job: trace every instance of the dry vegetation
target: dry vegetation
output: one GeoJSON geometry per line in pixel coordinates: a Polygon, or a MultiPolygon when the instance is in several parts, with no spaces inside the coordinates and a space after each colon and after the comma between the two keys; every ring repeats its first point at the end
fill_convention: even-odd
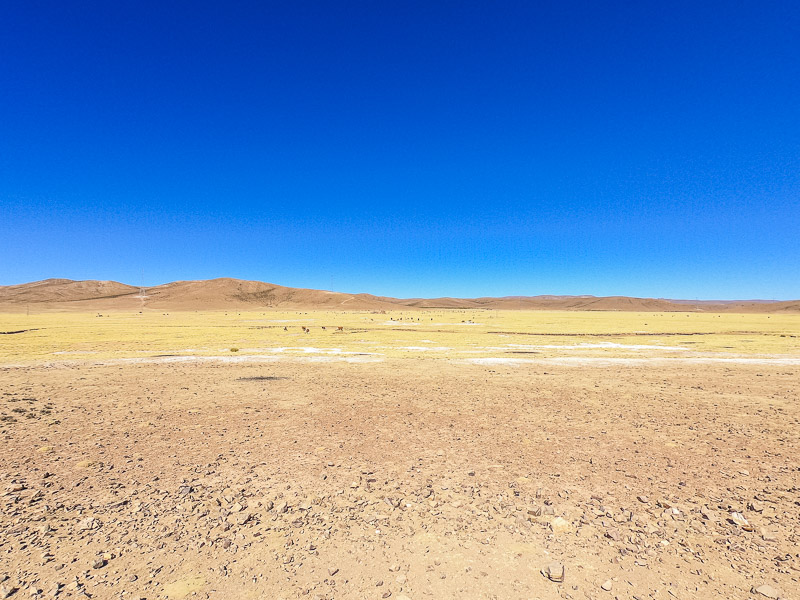
{"type": "Polygon", "coordinates": [[[113,598],[589,598],[652,599],[797,597],[800,575],[800,405],[800,315],[676,313],[412,310],[385,313],[305,311],[145,312],[0,314],[0,337],[0,557],[0,595],[113,598]]]}

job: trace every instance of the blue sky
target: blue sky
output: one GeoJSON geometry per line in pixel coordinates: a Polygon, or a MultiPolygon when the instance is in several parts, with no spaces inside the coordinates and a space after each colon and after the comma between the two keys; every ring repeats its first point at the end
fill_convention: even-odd
{"type": "Polygon", "coordinates": [[[138,285],[227,276],[298,286],[397,296],[581,294],[700,298],[800,298],[800,4],[793,2],[251,2],[18,2],[3,3],[0,17],[0,286],[50,277],[117,280],[138,285]]]}

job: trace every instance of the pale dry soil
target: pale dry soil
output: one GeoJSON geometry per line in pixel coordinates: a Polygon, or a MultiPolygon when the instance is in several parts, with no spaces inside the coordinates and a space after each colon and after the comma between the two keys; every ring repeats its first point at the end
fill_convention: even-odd
{"type": "Polygon", "coordinates": [[[395,358],[378,363],[311,363],[288,360],[269,364],[206,362],[97,365],[81,363],[0,367],[0,579],[12,597],[109,598],[376,598],[618,599],[764,598],[755,588],[786,598],[800,598],[800,369],[790,365],[680,365],[614,364],[607,366],[467,364],[462,361],[395,358]],[[565,566],[563,584],[541,574],[554,561],[565,566]]]}

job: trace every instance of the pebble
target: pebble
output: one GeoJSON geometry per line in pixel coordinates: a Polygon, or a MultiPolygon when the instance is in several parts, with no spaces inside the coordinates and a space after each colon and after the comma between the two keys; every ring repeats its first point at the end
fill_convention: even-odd
{"type": "Polygon", "coordinates": [[[569,522],[561,517],[556,517],[550,524],[552,530],[555,534],[568,532],[572,528],[569,522]]]}
{"type": "Polygon", "coordinates": [[[542,573],[549,579],[554,582],[560,583],[564,582],[565,576],[565,569],[564,565],[560,563],[555,562],[550,564],[542,570],[542,573]]]}
{"type": "Polygon", "coordinates": [[[612,585],[613,585],[611,580],[607,580],[599,587],[605,591],[611,591],[612,589],[612,585]]]}
{"type": "Polygon", "coordinates": [[[17,588],[6,585],[0,585],[0,598],[9,598],[13,593],[17,591],[17,588]]]}
{"type": "Polygon", "coordinates": [[[92,565],[91,565],[93,569],[99,569],[105,566],[106,562],[103,558],[99,557],[97,557],[92,563],[92,565]]]}
{"type": "Polygon", "coordinates": [[[753,529],[747,520],[741,513],[737,512],[730,512],[730,520],[734,523],[739,526],[746,531],[752,531],[753,529]]]}
{"type": "Polygon", "coordinates": [[[761,585],[761,586],[753,588],[751,591],[767,598],[775,600],[780,597],[780,593],[774,588],[766,584],[761,585]]]}
{"type": "Polygon", "coordinates": [[[772,542],[776,542],[777,540],[777,536],[772,532],[763,528],[760,531],[762,539],[765,541],[772,542]]]}
{"type": "Polygon", "coordinates": [[[103,523],[94,517],[87,517],[79,522],[79,530],[88,530],[99,529],[102,524],[103,523]]]}

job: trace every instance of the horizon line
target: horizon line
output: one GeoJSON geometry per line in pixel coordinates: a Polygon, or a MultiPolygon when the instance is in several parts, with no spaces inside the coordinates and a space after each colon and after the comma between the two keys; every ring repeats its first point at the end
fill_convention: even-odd
{"type": "Polygon", "coordinates": [[[152,285],[136,285],[113,279],[75,279],[64,277],[52,277],[19,283],[11,284],[0,284],[0,287],[13,287],[51,282],[67,282],[71,283],[102,282],[116,283],[134,288],[142,289],[155,288],[182,282],[205,282],[223,280],[228,280],[242,282],[253,282],[293,289],[301,289],[348,295],[366,295],[403,300],[430,300],[447,299],[462,300],[489,299],[562,298],[624,298],[660,300],[679,303],[729,304],[734,303],[775,303],[800,301],[800,298],[771,299],[761,298],[751,298],[747,299],[735,298],[722,299],[718,298],[682,298],[659,296],[645,296],[620,294],[598,295],[586,293],[582,294],[568,294],[546,293],[525,295],[525,294],[459,296],[449,295],[421,296],[391,296],[366,291],[360,292],[347,292],[320,288],[292,286],[256,279],[248,279],[226,276],[221,276],[202,279],[178,279],[152,285]]]}

